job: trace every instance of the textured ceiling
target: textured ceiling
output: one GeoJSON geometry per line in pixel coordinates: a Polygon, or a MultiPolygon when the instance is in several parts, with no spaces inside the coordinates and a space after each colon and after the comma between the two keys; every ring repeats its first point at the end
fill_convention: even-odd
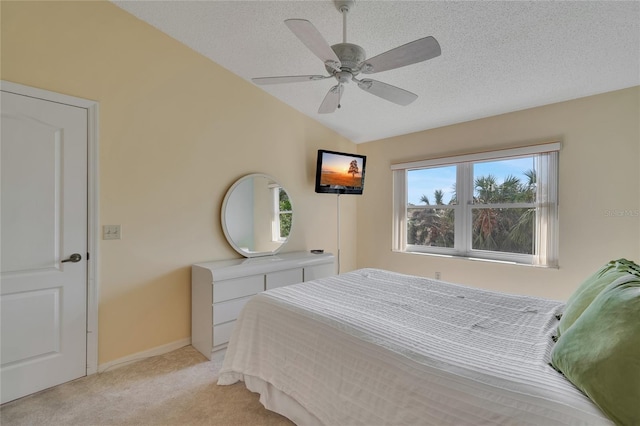
{"type": "MultiPolygon", "coordinates": [[[[347,41],[362,46],[370,57],[422,37],[433,36],[441,43],[442,55],[429,61],[375,74],[370,77],[414,92],[419,98],[408,106],[399,106],[362,91],[353,83],[346,85],[340,108],[333,114],[318,114],[317,110],[329,88],[335,84],[333,79],[280,85],[256,86],[356,143],[380,139],[633,86],[640,84],[640,1],[375,1],[359,0],[347,16],[347,41]]],[[[331,1],[113,1],[117,5],[243,78],[290,75],[325,74],[324,66],[283,23],[286,18],[301,18],[311,21],[329,44],[342,43],[342,17],[331,1]]]]}

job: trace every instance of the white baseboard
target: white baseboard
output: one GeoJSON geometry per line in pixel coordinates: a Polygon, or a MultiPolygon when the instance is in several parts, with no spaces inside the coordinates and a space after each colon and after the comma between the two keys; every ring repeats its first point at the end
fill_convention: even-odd
{"type": "Polygon", "coordinates": [[[137,361],[151,357],[164,354],[191,344],[191,338],[189,337],[170,343],[124,357],[105,363],[98,365],[98,373],[101,373],[109,369],[119,368],[137,361]]]}

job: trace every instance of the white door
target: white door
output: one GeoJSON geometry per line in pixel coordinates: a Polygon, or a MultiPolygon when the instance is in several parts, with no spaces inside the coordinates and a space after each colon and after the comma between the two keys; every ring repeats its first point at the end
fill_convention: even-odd
{"type": "Polygon", "coordinates": [[[0,307],[1,311],[0,360],[1,403],[6,402],[61,383],[86,375],[87,317],[87,109],[2,91],[1,97],[1,198],[0,307]]]}

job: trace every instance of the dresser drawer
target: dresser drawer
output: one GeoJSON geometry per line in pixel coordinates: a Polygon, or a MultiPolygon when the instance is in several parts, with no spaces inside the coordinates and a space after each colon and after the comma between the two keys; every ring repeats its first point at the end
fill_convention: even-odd
{"type": "Polygon", "coordinates": [[[304,281],[308,281],[335,275],[335,266],[332,262],[331,264],[327,264],[308,267],[304,267],[304,281]]]}
{"type": "Polygon", "coordinates": [[[266,274],[266,290],[289,285],[300,283],[303,281],[303,273],[302,268],[273,272],[266,274]]]}
{"type": "Polygon", "coordinates": [[[232,332],[235,325],[236,321],[233,321],[222,324],[213,326],[213,347],[224,344],[228,343],[232,332]]]}
{"type": "Polygon", "coordinates": [[[213,283],[213,299],[216,303],[252,295],[264,291],[264,275],[255,275],[245,277],[220,281],[213,283]]]}
{"type": "Polygon", "coordinates": [[[242,308],[252,296],[247,296],[238,299],[234,299],[227,301],[219,303],[215,303],[213,306],[213,324],[215,325],[220,324],[237,319],[238,316],[242,308]]]}

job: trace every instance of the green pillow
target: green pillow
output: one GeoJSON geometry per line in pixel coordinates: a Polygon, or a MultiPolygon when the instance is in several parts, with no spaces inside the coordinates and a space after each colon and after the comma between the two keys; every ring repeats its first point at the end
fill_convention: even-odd
{"type": "Polygon", "coordinates": [[[628,274],[616,280],[602,291],[575,322],[558,340],[552,351],[552,365],[585,394],[608,416],[618,425],[640,425],[640,277],[634,274],[628,274]]]}
{"type": "Polygon", "coordinates": [[[559,323],[557,332],[558,336],[562,335],[577,319],[603,289],[618,278],[627,274],[634,274],[640,276],[640,266],[631,261],[625,259],[611,260],[599,270],[583,282],[571,296],[566,303],[565,308],[559,323]]]}

